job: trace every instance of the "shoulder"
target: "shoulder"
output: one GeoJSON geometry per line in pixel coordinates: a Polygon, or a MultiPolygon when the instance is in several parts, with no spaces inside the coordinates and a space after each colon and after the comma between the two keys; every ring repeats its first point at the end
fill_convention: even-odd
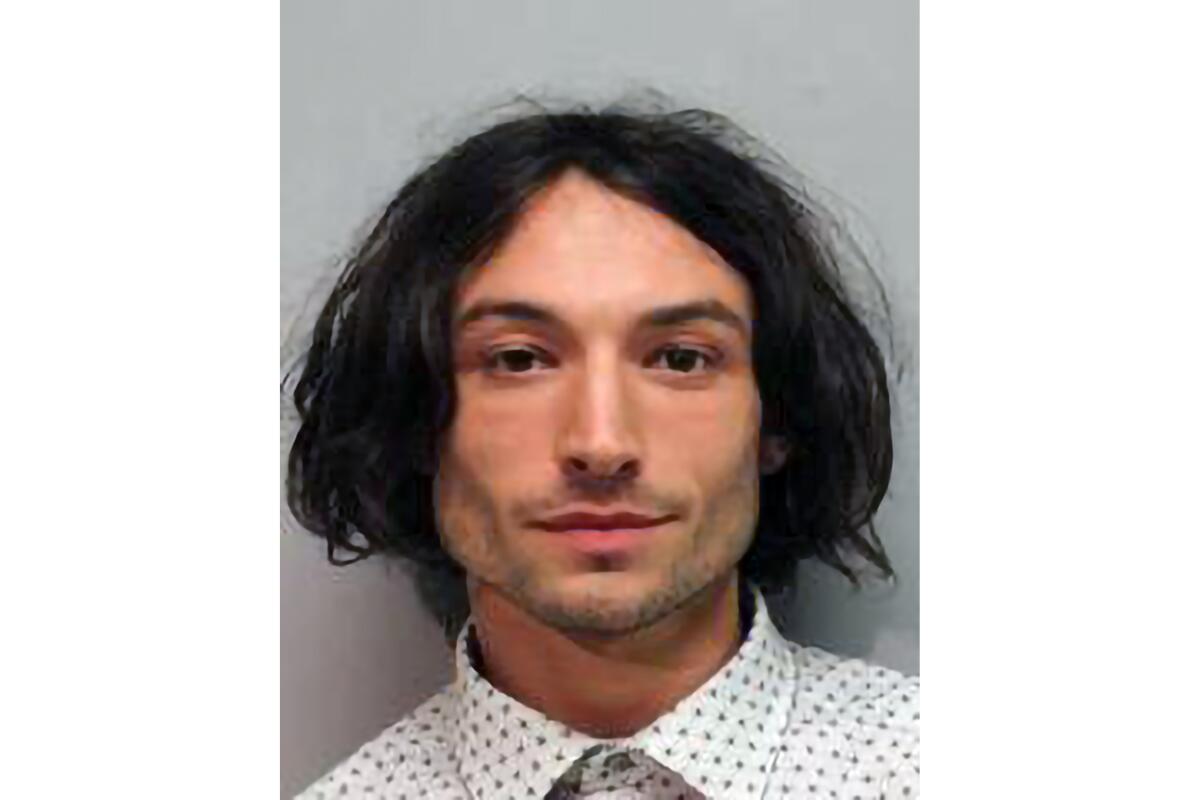
{"type": "Polygon", "coordinates": [[[816,647],[808,647],[790,644],[801,684],[811,688],[811,693],[825,698],[832,706],[878,723],[883,722],[885,728],[919,727],[919,704],[920,680],[918,676],[910,676],[896,670],[859,659],[840,656],[816,647]]]}
{"type": "Polygon", "coordinates": [[[455,773],[452,764],[451,706],[456,701],[448,686],[427,700],[408,715],[394,723],[298,795],[296,800],[335,800],[341,797],[357,797],[378,795],[408,786],[425,786],[440,779],[448,782],[455,773]]]}
{"type": "Polygon", "coordinates": [[[884,788],[883,797],[915,797],[919,780],[920,704],[920,678],[855,658],[843,657],[815,647],[790,644],[796,665],[797,687],[793,735],[816,730],[818,739],[836,756],[838,751],[836,744],[852,753],[853,770],[872,785],[884,788]]]}

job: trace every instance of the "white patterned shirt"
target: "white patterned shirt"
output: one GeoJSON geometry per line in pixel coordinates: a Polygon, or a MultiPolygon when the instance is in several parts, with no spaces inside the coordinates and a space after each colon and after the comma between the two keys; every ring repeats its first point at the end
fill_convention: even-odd
{"type": "Polygon", "coordinates": [[[761,594],[754,589],[754,614],[749,633],[733,658],[696,691],[650,725],[628,738],[600,740],[573,730],[512,699],[489,684],[472,663],[473,623],[466,624],[456,646],[456,680],[299,795],[300,800],[336,800],[340,798],[538,800],[645,798],[751,800],[786,798],[827,798],[845,800],[917,797],[919,778],[919,679],[786,641],[770,620],[761,594]]]}

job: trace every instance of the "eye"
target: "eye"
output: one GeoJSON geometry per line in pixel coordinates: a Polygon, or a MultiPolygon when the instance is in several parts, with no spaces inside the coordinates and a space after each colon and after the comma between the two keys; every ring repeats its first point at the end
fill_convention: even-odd
{"type": "Polygon", "coordinates": [[[717,363],[718,359],[714,356],[700,349],[678,345],[670,345],[654,352],[649,361],[650,366],[686,374],[695,374],[711,368],[717,363]]]}
{"type": "Polygon", "coordinates": [[[535,371],[539,363],[546,366],[549,359],[549,355],[537,348],[529,347],[508,347],[489,352],[485,358],[485,366],[489,371],[501,373],[519,373],[535,371]]]}

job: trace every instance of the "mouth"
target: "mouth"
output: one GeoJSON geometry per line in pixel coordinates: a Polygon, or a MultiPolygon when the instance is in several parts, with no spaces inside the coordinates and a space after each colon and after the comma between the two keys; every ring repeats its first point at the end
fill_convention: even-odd
{"type": "Polygon", "coordinates": [[[624,512],[605,514],[582,512],[573,512],[534,522],[533,527],[549,532],[573,534],[584,533],[611,533],[645,531],[658,527],[677,518],[673,515],[652,516],[631,512],[624,512]]]}
{"type": "Polygon", "coordinates": [[[550,540],[588,558],[626,559],[647,546],[665,526],[679,519],[677,515],[653,516],[632,512],[607,513],[573,512],[548,518],[534,523],[532,527],[551,534],[550,540]]]}

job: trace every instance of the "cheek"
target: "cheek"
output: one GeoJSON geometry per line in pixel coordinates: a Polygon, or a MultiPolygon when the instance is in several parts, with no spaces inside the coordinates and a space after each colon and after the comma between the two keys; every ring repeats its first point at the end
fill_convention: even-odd
{"type": "Polygon", "coordinates": [[[713,395],[694,402],[677,402],[656,427],[656,450],[661,456],[659,474],[672,476],[670,480],[689,482],[696,501],[695,511],[699,525],[698,538],[721,551],[720,560],[738,557],[748,545],[758,513],[759,483],[758,454],[760,412],[757,391],[743,391],[722,396],[713,395]]]}
{"type": "Polygon", "coordinates": [[[502,509],[543,471],[544,447],[540,440],[545,428],[545,415],[539,416],[528,402],[496,402],[489,398],[488,402],[468,399],[459,404],[455,421],[447,436],[443,452],[445,491],[438,495],[450,506],[469,504],[477,507],[486,499],[491,510],[502,509]]]}
{"type": "Polygon", "coordinates": [[[442,454],[435,484],[435,509],[437,530],[443,545],[453,558],[468,571],[487,572],[490,564],[494,562],[499,541],[495,534],[501,526],[500,511],[503,507],[503,490],[493,483],[494,471],[489,468],[487,454],[481,454],[476,443],[462,438],[453,428],[442,454]]]}
{"type": "Polygon", "coordinates": [[[540,455],[545,456],[545,435],[548,429],[549,417],[538,398],[514,392],[510,396],[465,402],[460,408],[453,432],[452,444],[460,459],[471,466],[479,474],[500,479],[527,471],[540,455]]]}
{"type": "Polygon", "coordinates": [[[739,389],[729,392],[677,397],[656,407],[647,427],[654,437],[656,450],[664,467],[693,475],[710,489],[725,485],[734,480],[745,480],[748,466],[756,480],[760,414],[757,393],[752,390],[739,389]]]}

